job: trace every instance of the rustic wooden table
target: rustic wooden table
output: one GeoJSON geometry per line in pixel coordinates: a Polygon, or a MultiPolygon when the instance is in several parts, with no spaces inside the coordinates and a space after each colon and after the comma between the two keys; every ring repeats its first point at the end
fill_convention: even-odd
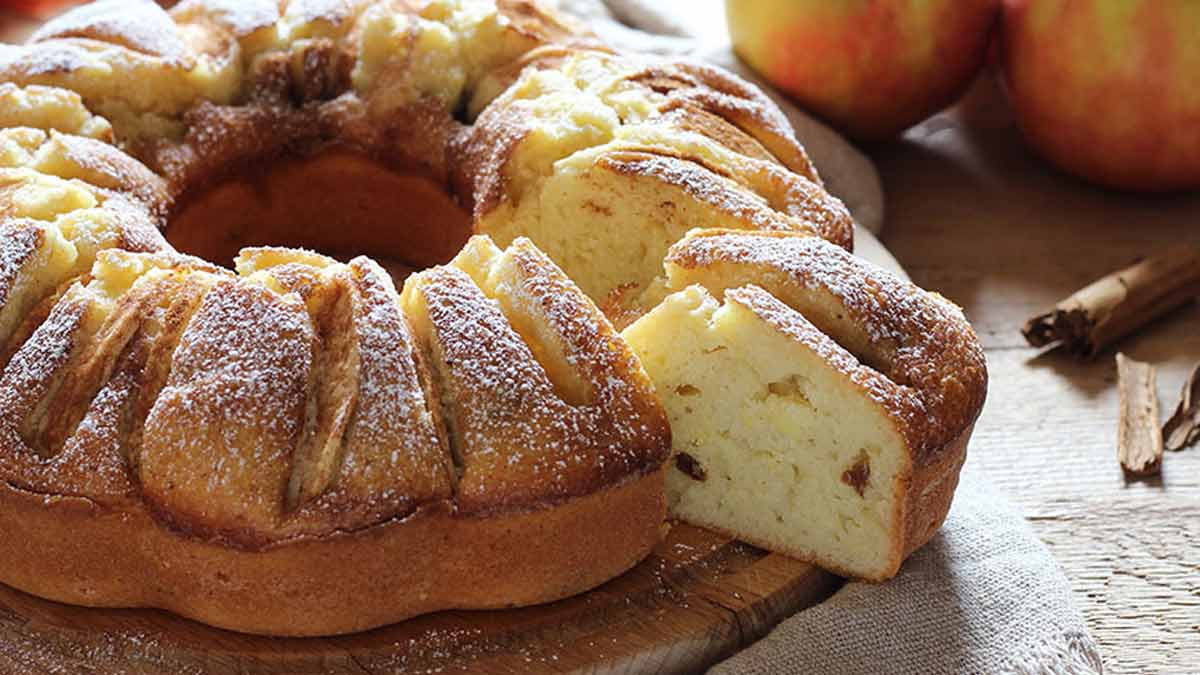
{"type": "MultiPolygon", "coordinates": [[[[902,140],[871,151],[885,182],[888,215],[883,240],[919,284],[944,294],[964,307],[987,349],[992,380],[988,403],[976,431],[965,471],[984,477],[1019,505],[1070,577],[1079,603],[1112,672],[1200,671],[1200,448],[1167,455],[1160,480],[1126,482],[1115,459],[1116,414],[1115,369],[1111,352],[1084,364],[1056,352],[1039,352],[1026,347],[1018,331],[1024,320],[1100,276],[1175,242],[1200,243],[1200,194],[1142,198],[1097,189],[1052,171],[1024,148],[992,77],[984,76],[961,105],[909,131],[902,140]]],[[[1200,358],[1200,311],[1192,304],[1118,345],[1133,357],[1159,364],[1164,414],[1174,401],[1187,370],[1200,358]]],[[[18,42],[34,25],[0,10],[0,42],[18,42]]]]}
{"type": "MultiPolygon", "coordinates": [[[[939,291],[964,307],[987,349],[991,379],[990,395],[969,450],[966,470],[984,478],[1017,503],[1064,568],[1073,585],[1078,602],[1112,672],[1200,672],[1200,448],[1167,454],[1160,480],[1126,482],[1116,460],[1117,402],[1113,353],[1105,353],[1091,363],[1080,363],[1056,351],[1040,352],[1026,346],[1018,330],[1026,319],[1099,277],[1176,242],[1200,243],[1200,194],[1142,198],[1100,190],[1059,174],[1031,155],[1022,144],[993,77],[987,73],[957,107],[909,131],[901,141],[870,151],[881,173],[888,198],[883,241],[920,285],[939,291]]],[[[1159,387],[1164,416],[1173,408],[1186,373],[1200,358],[1200,311],[1193,303],[1116,346],[1134,358],[1160,364],[1159,387]]]]}

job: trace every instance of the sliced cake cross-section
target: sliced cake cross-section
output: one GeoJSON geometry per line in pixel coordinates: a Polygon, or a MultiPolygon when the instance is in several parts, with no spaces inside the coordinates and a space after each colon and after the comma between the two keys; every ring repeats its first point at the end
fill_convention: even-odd
{"type": "Polygon", "coordinates": [[[704,230],[693,232],[669,251],[664,287],[673,293],[622,332],[655,382],[672,424],[674,454],[667,478],[669,508],[674,517],[731,534],[745,541],[807,560],[848,576],[880,581],[894,575],[905,557],[933,535],[948,511],[969,435],[986,393],[986,374],[982,350],[960,311],[945,299],[924,291],[816,237],[787,233],[704,230]]]}

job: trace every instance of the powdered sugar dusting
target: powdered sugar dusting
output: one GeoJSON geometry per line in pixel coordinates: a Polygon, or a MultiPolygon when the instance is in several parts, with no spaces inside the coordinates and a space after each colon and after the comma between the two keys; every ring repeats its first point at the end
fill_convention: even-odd
{"type": "Polygon", "coordinates": [[[599,165],[619,173],[655,177],[667,184],[680,187],[693,199],[711,205],[729,218],[740,220],[742,225],[748,229],[775,230],[790,230],[809,227],[802,223],[797,223],[770,208],[764,198],[752,192],[739,188],[733,181],[715,174],[696,163],[672,157],[646,152],[621,151],[602,155],[598,161],[599,165]]]}
{"type": "Polygon", "coordinates": [[[313,330],[303,305],[296,296],[275,296],[271,291],[247,281],[218,283],[207,295],[181,339],[167,384],[146,420],[140,466],[145,495],[168,513],[177,526],[229,537],[255,542],[278,527],[293,448],[301,431],[314,339],[313,330]]]}
{"type": "Polygon", "coordinates": [[[39,226],[19,221],[8,220],[0,224],[0,305],[6,307],[12,293],[20,278],[21,273],[25,265],[45,241],[45,233],[39,226]]]}
{"type": "Polygon", "coordinates": [[[14,431],[20,428],[36,406],[52,389],[63,368],[75,351],[83,321],[88,310],[88,301],[81,286],[75,286],[62,301],[55,306],[48,317],[11,359],[0,378],[0,419],[4,427],[14,431]]]}
{"type": "MultiPolygon", "coordinates": [[[[817,237],[794,234],[705,230],[694,232],[671,249],[666,260],[672,285],[720,280],[722,290],[744,284],[760,286],[839,343],[871,368],[853,371],[881,402],[890,407],[902,419],[922,461],[954,439],[975,420],[986,392],[986,367],[980,343],[959,309],[940,296],[925,291],[817,237]],[[880,372],[888,381],[877,379],[880,372]]],[[[750,296],[745,297],[782,327],[788,323],[785,314],[750,296]]],[[[795,326],[797,336],[805,333],[803,326],[795,326]]]]}
{"type": "Polygon", "coordinates": [[[171,11],[172,17],[179,21],[189,22],[196,15],[207,16],[240,39],[260,29],[273,26],[280,18],[280,3],[272,0],[185,0],[174,7],[171,11]]]}
{"type": "Polygon", "coordinates": [[[556,324],[552,327],[570,347],[565,351],[573,366],[590,379],[596,393],[595,404],[571,407],[558,396],[544,369],[519,334],[512,328],[496,300],[486,297],[467,275],[455,268],[436,268],[425,273],[418,288],[425,298],[433,331],[435,365],[442,370],[450,405],[462,443],[465,468],[460,484],[459,509],[470,512],[577,496],[654,465],[666,455],[665,419],[653,398],[639,396],[613,363],[622,354],[605,354],[600,340],[606,324],[583,294],[565,278],[531,273],[516,287],[505,287],[498,292],[515,293],[514,304],[535,305],[556,324]],[[579,369],[586,354],[597,359],[579,369]]]}
{"type": "Polygon", "coordinates": [[[187,54],[187,49],[173,21],[158,5],[150,0],[117,1],[111,0],[100,0],[66,13],[44,24],[29,38],[33,42],[76,37],[109,41],[146,54],[160,57],[172,64],[184,65],[187,54]]]}
{"type": "Polygon", "coordinates": [[[334,515],[342,528],[357,528],[386,519],[403,516],[422,503],[451,497],[451,463],[446,442],[434,423],[418,372],[415,339],[400,309],[398,298],[386,273],[375,263],[361,257],[349,263],[355,293],[354,326],[360,359],[357,403],[344,439],[343,462],[335,484],[313,507],[327,524],[334,515]]]}
{"type": "Polygon", "coordinates": [[[112,376],[91,402],[87,413],[62,450],[47,467],[46,484],[41,491],[80,495],[95,500],[113,501],[122,498],[133,498],[134,489],[125,455],[125,447],[129,412],[140,384],[138,375],[146,352],[133,347],[125,352],[115,368],[112,376]]]}

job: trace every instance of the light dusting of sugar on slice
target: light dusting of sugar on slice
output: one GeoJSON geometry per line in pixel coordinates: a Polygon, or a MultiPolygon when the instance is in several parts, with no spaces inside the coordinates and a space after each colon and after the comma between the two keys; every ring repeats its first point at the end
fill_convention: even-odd
{"type": "Polygon", "coordinates": [[[270,534],[278,524],[291,456],[301,430],[314,336],[305,308],[296,296],[280,296],[249,282],[222,281],[209,292],[187,328],[176,351],[170,376],[146,422],[140,469],[147,496],[170,513],[180,526],[206,532],[214,528],[228,538],[249,537],[252,542],[270,534]]]}
{"type": "Polygon", "coordinates": [[[567,358],[578,359],[590,348],[596,360],[583,368],[597,391],[594,405],[570,406],[557,396],[547,375],[519,334],[512,328],[495,299],[486,297],[465,273],[449,267],[428,271],[419,289],[425,296],[437,348],[446,375],[447,393],[463,439],[465,470],[460,487],[459,505],[467,511],[492,509],[509,504],[574,497],[654,464],[666,440],[645,429],[658,424],[656,403],[634,391],[623,377],[615,377],[611,355],[598,347],[605,325],[597,310],[572,283],[549,275],[531,274],[519,288],[505,288],[495,291],[520,294],[514,303],[538,302],[567,341],[576,344],[567,358]]]}
{"type": "MultiPolygon", "coordinates": [[[[666,264],[703,274],[704,269],[720,270],[721,277],[735,280],[735,285],[756,284],[779,298],[822,332],[849,348],[870,367],[855,371],[854,377],[900,418],[923,459],[952,440],[973,420],[967,418],[978,412],[986,387],[986,368],[982,350],[961,310],[942,297],[926,291],[815,236],[711,230],[694,233],[672,247],[666,264]]],[[[787,323],[782,312],[773,310],[767,313],[782,324],[787,323]]]]}

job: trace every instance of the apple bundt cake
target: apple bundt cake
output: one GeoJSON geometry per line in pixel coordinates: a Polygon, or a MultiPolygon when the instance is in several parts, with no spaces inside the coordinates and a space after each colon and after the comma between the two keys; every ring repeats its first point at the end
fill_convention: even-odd
{"type": "MultiPolygon", "coordinates": [[[[942,521],[984,385],[974,335],[944,302],[859,272],[846,208],[826,192],[782,114],[755,88],[711,66],[614,53],[577,24],[526,0],[185,0],[167,12],[151,1],[100,0],[48,22],[24,45],[0,45],[0,533],[0,582],[52,599],[89,606],[156,606],[224,628],[281,635],[319,635],[362,630],[438,609],[505,607],[549,601],[594,587],[639,562],[663,534],[668,490],[678,516],[868,578],[883,578],[942,521]],[[679,414],[679,397],[703,385],[703,404],[722,408],[748,378],[779,374],[744,370],[762,347],[845,399],[816,417],[781,408],[765,412],[817,427],[844,413],[871,427],[842,442],[868,453],[871,477],[850,481],[865,503],[830,508],[823,521],[869,510],[876,515],[834,549],[824,530],[795,534],[754,514],[763,506],[682,485],[672,471],[728,472],[730,495],[756,480],[798,486],[797,465],[844,461],[845,448],[811,458],[790,452],[788,473],[725,454],[758,450],[711,439],[711,424],[679,414]],[[813,315],[794,265],[746,264],[726,277],[697,262],[697,277],[660,278],[664,257],[683,270],[695,226],[782,234],[770,242],[808,242],[803,264],[846,270],[841,291],[877,298],[828,323],[813,315]],[[773,343],[766,318],[737,335],[695,322],[727,288],[725,313],[778,318],[774,332],[809,336],[800,346],[773,343]],[[696,352],[695,369],[731,368],[725,393],[671,361],[715,339],[728,349],[729,364],[696,352]],[[877,335],[842,354],[833,341],[862,337],[842,322],[911,332],[938,325],[945,351],[925,350],[909,333],[877,335]],[[881,389],[915,387],[915,395],[852,403],[870,373],[881,389]],[[657,387],[617,328],[646,314],[626,332],[661,381],[657,387]],[[879,307],[917,317],[894,325],[869,321],[879,307]],[[940,383],[922,374],[969,370],[940,383]],[[928,406],[934,393],[961,406],[928,406]]],[[[762,430],[759,419],[733,437],[748,441],[762,430]]],[[[823,509],[818,493],[793,508],[823,509]]]]}

